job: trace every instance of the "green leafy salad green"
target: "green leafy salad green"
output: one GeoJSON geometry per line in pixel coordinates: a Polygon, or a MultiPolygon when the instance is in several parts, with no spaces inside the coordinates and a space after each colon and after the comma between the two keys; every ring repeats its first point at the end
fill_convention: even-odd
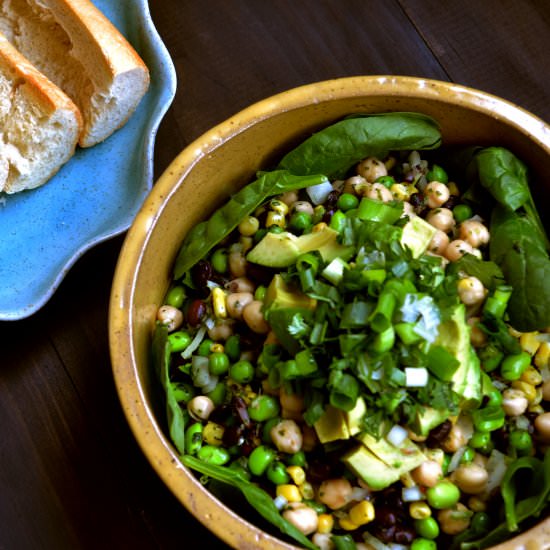
{"type": "Polygon", "coordinates": [[[168,431],[183,464],[196,472],[213,491],[224,495],[228,490],[250,504],[247,516],[307,549],[484,549],[535,525],[548,511],[550,496],[550,246],[529,186],[527,166],[510,151],[501,147],[445,148],[437,122],[421,113],[396,113],[350,116],[314,133],[281,159],[274,170],[261,172],[185,238],[175,264],[173,283],[159,309],[152,347],[153,362],[164,392],[168,431]]]}

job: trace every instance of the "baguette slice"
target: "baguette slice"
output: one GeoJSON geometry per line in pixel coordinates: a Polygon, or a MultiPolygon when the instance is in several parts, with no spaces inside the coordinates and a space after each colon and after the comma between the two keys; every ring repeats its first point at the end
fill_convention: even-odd
{"type": "Polygon", "coordinates": [[[125,124],[135,110],[149,86],[149,72],[143,61],[122,35],[98,9],[88,0],[1,0],[0,5],[0,28],[12,42],[32,63],[69,96],[80,109],[83,119],[83,129],[78,143],[83,147],[90,147],[104,140],[116,130],[125,124]]]}
{"type": "Polygon", "coordinates": [[[42,74],[7,41],[6,37],[0,34],[0,190],[9,194],[38,187],[51,178],[74,153],[82,127],[82,120],[78,109],[68,96],[42,74]]]}

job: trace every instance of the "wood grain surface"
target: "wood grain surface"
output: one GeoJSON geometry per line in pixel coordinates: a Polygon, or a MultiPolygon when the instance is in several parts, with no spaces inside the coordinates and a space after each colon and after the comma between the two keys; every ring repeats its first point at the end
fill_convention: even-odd
{"type": "MultiPolygon", "coordinates": [[[[515,102],[549,122],[550,118],[550,2],[546,0],[151,0],[152,17],[175,63],[178,76],[177,96],[159,130],[155,156],[157,177],[182,148],[205,131],[255,101],[291,87],[335,77],[368,74],[413,75],[452,81],[487,91],[515,102]]],[[[127,549],[225,548],[182,508],[149,466],[129,431],[119,405],[112,378],[108,350],[107,315],[110,286],[123,236],[95,247],[76,263],[48,305],[27,320],[0,323],[0,550],[127,549]]]]}

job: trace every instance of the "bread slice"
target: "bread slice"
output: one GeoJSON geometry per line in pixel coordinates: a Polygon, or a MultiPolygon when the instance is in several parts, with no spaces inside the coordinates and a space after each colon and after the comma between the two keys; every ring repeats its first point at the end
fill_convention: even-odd
{"type": "Polygon", "coordinates": [[[18,49],[42,72],[70,96],[81,111],[83,119],[83,129],[78,143],[83,147],[92,146],[104,140],[127,122],[149,87],[149,72],[143,61],[123,36],[89,0],[0,0],[0,28],[18,49]]]}
{"type": "Polygon", "coordinates": [[[0,190],[9,194],[37,187],[49,180],[74,153],[82,127],[82,121],[79,110],[69,97],[41,73],[8,42],[5,36],[0,34],[0,190]]]}

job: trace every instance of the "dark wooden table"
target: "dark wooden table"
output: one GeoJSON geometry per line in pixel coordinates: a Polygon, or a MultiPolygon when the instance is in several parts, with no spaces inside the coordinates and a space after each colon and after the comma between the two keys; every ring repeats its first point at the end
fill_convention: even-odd
{"type": "MultiPolygon", "coordinates": [[[[334,77],[364,74],[402,74],[449,80],[499,95],[550,121],[550,1],[541,0],[151,0],[151,10],[158,29],[172,55],[179,78],[177,97],[160,128],[156,149],[156,176],[189,141],[249,104],[290,87],[334,77]]],[[[113,383],[108,348],[107,321],[110,286],[123,236],[94,248],[78,261],[49,303],[29,319],[0,324],[0,550],[79,549],[223,548],[222,544],[194,520],[163,485],[140,452],[122,414],[113,383]]]]}

